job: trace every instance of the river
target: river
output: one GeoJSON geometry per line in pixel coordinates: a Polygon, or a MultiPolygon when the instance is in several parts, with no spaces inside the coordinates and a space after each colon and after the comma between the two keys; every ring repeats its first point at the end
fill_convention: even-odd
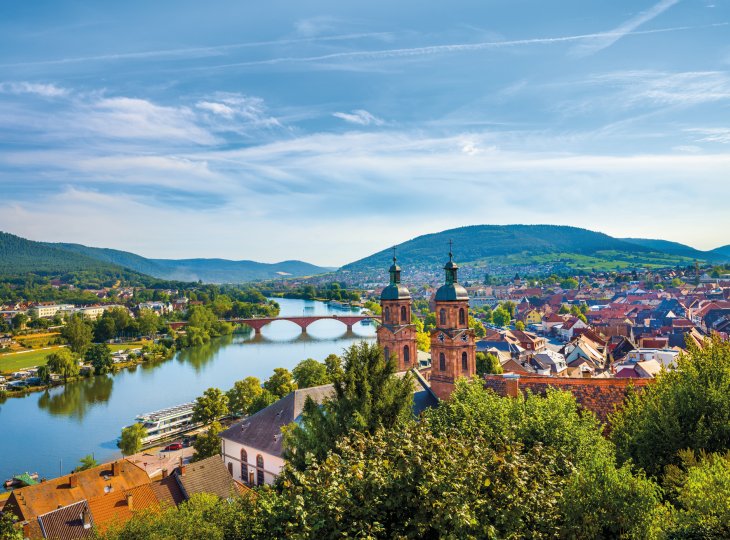
{"type": "MultiPolygon", "coordinates": [[[[277,321],[263,328],[260,337],[251,332],[218,338],[203,346],[179,351],[172,359],[152,364],[143,364],[116,374],[85,379],[43,392],[32,393],[22,398],[9,398],[0,404],[0,480],[25,472],[38,472],[41,477],[53,477],[70,472],[82,457],[93,453],[98,462],[110,460],[120,455],[115,445],[122,427],[133,422],[136,415],[193,400],[209,387],[218,387],[225,391],[237,380],[254,375],[263,381],[278,367],[292,368],[304,358],[323,359],[331,353],[339,353],[354,342],[364,339],[374,340],[376,326],[357,323],[349,333],[341,322],[322,320],[311,324],[303,335],[299,326],[287,321],[277,321]]],[[[281,306],[281,316],[345,314],[344,310],[332,308],[325,303],[291,299],[275,299],[281,306]]]]}

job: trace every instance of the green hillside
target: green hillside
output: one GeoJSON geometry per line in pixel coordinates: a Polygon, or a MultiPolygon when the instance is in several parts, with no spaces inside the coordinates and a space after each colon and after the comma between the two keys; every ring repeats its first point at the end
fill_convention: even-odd
{"type": "MultiPolygon", "coordinates": [[[[688,263],[691,259],[679,255],[664,252],[614,238],[605,234],[574,227],[546,225],[480,225],[459,228],[421,236],[398,245],[397,256],[404,266],[430,266],[442,264],[447,257],[449,240],[453,241],[455,258],[459,263],[478,265],[495,264],[506,265],[546,264],[562,261],[567,267],[580,268],[610,268],[643,265],[669,266],[688,263]]],[[[392,253],[389,248],[344,266],[342,270],[363,271],[382,268],[389,263],[392,253]]]]}
{"type": "Polygon", "coordinates": [[[80,254],[49,246],[44,243],[32,241],[4,232],[0,232],[0,274],[15,275],[31,272],[43,275],[65,273],[79,271],[103,271],[118,272],[123,269],[119,266],[80,254]]]}
{"type": "Polygon", "coordinates": [[[725,262],[730,260],[730,246],[721,247],[708,251],[702,251],[680,243],[657,239],[625,238],[621,240],[636,244],[652,250],[674,255],[696,259],[700,261],[715,262],[725,262]]]}

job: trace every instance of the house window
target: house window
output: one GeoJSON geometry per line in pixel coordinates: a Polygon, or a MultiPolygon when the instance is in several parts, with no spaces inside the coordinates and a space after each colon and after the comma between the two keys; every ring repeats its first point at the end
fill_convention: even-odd
{"type": "Polygon", "coordinates": [[[440,319],[440,325],[445,326],[446,324],[446,313],[445,309],[442,308],[440,311],[439,315],[440,319]]]}
{"type": "Polygon", "coordinates": [[[247,453],[245,449],[241,449],[240,455],[241,465],[241,477],[244,483],[248,482],[249,478],[248,471],[248,462],[247,453]]]}
{"type": "Polygon", "coordinates": [[[256,458],[257,476],[257,485],[264,485],[264,462],[262,454],[258,454],[256,458]]]}
{"type": "Polygon", "coordinates": [[[464,308],[460,308],[459,313],[459,323],[460,327],[464,327],[466,323],[465,322],[465,312],[464,308]]]}
{"type": "Polygon", "coordinates": [[[466,352],[463,352],[462,355],[462,371],[467,372],[468,370],[468,357],[466,352]]]}
{"type": "Polygon", "coordinates": [[[404,364],[409,364],[410,362],[410,351],[408,345],[405,345],[403,349],[403,356],[404,364]]]}
{"type": "Polygon", "coordinates": [[[390,322],[390,312],[389,307],[386,307],[384,310],[384,318],[386,322],[390,322]]]}
{"type": "Polygon", "coordinates": [[[232,462],[228,462],[228,471],[231,476],[233,476],[233,464],[232,462]]]}
{"type": "Polygon", "coordinates": [[[446,370],[446,362],[445,355],[443,352],[439,353],[439,368],[442,372],[446,370]]]}
{"type": "Polygon", "coordinates": [[[405,306],[401,306],[400,313],[400,320],[401,324],[409,322],[407,320],[407,311],[405,306]]]}

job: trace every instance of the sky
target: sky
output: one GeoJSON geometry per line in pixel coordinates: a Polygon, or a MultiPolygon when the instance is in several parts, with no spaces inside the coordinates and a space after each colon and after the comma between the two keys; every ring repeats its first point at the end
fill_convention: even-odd
{"type": "Polygon", "coordinates": [[[366,2],[269,0],[265,2],[164,0],[114,2],[57,0],[0,3],[0,229],[35,240],[72,242],[121,249],[156,258],[218,257],[272,262],[293,258],[335,267],[422,234],[473,224],[544,223],[574,225],[614,235],[670,239],[707,250],[730,242],[730,0],[578,0],[370,1],[366,2]]]}

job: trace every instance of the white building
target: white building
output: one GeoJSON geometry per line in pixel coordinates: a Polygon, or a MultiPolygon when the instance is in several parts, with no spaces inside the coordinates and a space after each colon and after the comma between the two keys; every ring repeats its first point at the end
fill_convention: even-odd
{"type": "Polygon", "coordinates": [[[29,312],[31,317],[36,318],[50,318],[54,317],[57,313],[68,310],[73,310],[74,306],[69,304],[53,304],[51,305],[37,305],[30,308],[29,312]]]}
{"type": "Polygon", "coordinates": [[[647,361],[655,360],[664,367],[667,368],[676,366],[676,360],[680,352],[678,349],[639,348],[628,352],[625,358],[623,359],[622,364],[628,364],[647,361]]]}
{"type": "Polygon", "coordinates": [[[235,479],[250,485],[272,484],[284,465],[281,428],[293,422],[299,421],[307,397],[311,397],[315,402],[320,403],[334,392],[331,384],[295,391],[262,410],[239,422],[221,433],[221,452],[224,462],[235,479]]]}

